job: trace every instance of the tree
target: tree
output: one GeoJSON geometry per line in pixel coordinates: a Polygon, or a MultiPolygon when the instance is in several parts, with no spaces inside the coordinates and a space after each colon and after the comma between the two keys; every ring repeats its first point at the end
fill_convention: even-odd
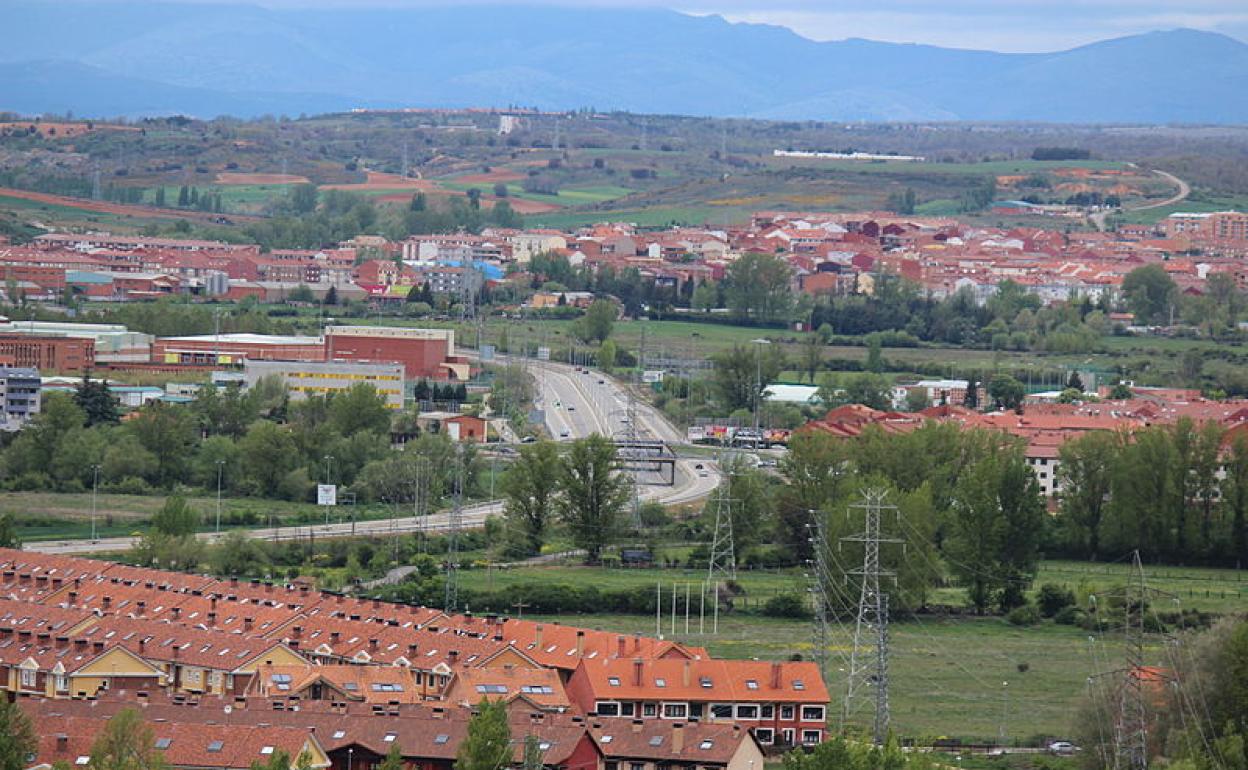
{"type": "Polygon", "coordinates": [[[718,305],[718,291],[714,284],[708,281],[704,281],[695,287],[691,300],[691,306],[693,309],[708,313],[718,305]]]}
{"type": "Polygon", "coordinates": [[[1134,395],[1130,387],[1125,383],[1120,381],[1114,385],[1109,394],[1109,399],[1114,400],[1127,400],[1133,398],[1134,395]]]}
{"type": "Polygon", "coordinates": [[[289,197],[290,208],[294,213],[299,215],[308,214],[316,210],[318,202],[318,191],[315,185],[310,184],[298,184],[290,188],[289,197]]]}
{"type": "Polygon", "coordinates": [[[987,388],[987,395],[993,399],[994,408],[1017,411],[1021,408],[1025,395],[1025,387],[1020,381],[1010,375],[998,374],[993,377],[987,388]]]}
{"type": "Polygon", "coordinates": [[[111,717],[92,745],[89,764],[91,770],[164,770],[167,766],[162,752],[155,748],[155,741],[152,730],[144,721],[139,711],[133,708],[125,708],[111,717]]]}
{"type": "Polygon", "coordinates": [[[1070,374],[1066,383],[1066,389],[1072,389],[1082,393],[1084,390],[1084,386],[1081,378],[1077,370],[1071,370],[1070,374]]]}
{"type": "Polygon", "coordinates": [[[751,252],[741,257],[730,265],[724,280],[724,286],[728,305],[738,317],[765,322],[787,320],[793,297],[790,284],[792,271],[787,262],[780,256],[751,252]]]}
{"type": "Polygon", "coordinates": [[[602,342],[599,348],[597,359],[597,366],[604,372],[608,374],[612,373],[616,364],[617,354],[616,343],[609,339],[602,342]]]}
{"type": "Polygon", "coordinates": [[[846,382],[844,391],[843,402],[850,404],[859,404],[878,410],[888,410],[891,406],[891,397],[888,383],[882,375],[868,373],[861,373],[850,377],[846,382]]]}
{"type": "Polygon", "coordinates": [[[511,731],[504,699],[492,701],[485,697],[478,705],[467,726],[467,733],[458,750],[454,766],[455,770],[497,770],[511,763],[511,731]]]}
{"type": "Polygon", "coordinates": [[[523,535],[526,552],[530,554],[540,553],[559,489],[561,472],[561,464],[557,446],[551,441],[542,441],[521,448],[515,462],[503,478],[503,492],[505,500],[505,515],[523,535]]]}
{"type": "Polygon", "coordinates": [[[270,754],[267,760],[263,761],[259,759],[253,760],[250,766],[250,770],[291,770],[291,762],[288,753],[279,749],[270,754]]]}
{"type": "Polygon", "coordinates": [[[357,432],[386,433],[390,424],[390,414],[383,399],[371,383],[357,383],[347,390],[335,394],[329,403],[329,416],[331,428],[340,436],[349,436],[357,432]]]}
{"type": "Polygon", "coordinates": [[[324,296],[323,304],[329,306],[336,306],[338,303],[338,294],[336,286],[331,285],[324,296]]]}
{"type": "Polygon", "coordinates": [[[200,517],[190,506],[185,497],[177,494],[166,498],[164,505],[152,518],[152,526],[159,533],[174,537],[179,537],[192,535],[199,529],[200,517]]]}
{"type": "Polygon", "coordinates": [[[1064,443],[1059,450],[1058,480],[1060,521],[1069,542],[1093,560],[1099,558],[1101,546],[1101,532],[1110,497],[1113,464],[1122,437],[1110,433],[1093,431],[1064,443]]]}
{"type": "Polygon", "coordinates": [[[400,745],[396,742],[392,742],[386,756],[381,763],[377,765],[376,770],[405,770],[406,766],[404,762],[400,745]]]}
{"type": "Polygon", "coordinates": [[[823,343],[818,334],[811,333],[807,335],[802,347],[802,357],[809,382],[814,385],[816,375],[823,364],[823,343]]]}
{"type": "Polygon", "coordinates": [[[1225,511],[1230,519],[1232,552],[1236,563],[1242,566],[1248,564],[1248,437],[1236,432],[1230,444],[1230,449],[1225,458],[1225,477],[1222,483],[1222,498],[1225,511]]]}
{"type": "Polygon", "coordinates": [[[868,346],[868,350],[864,368],[869,372],[877,374],[883,372],[885,365],[882,353],[882,340],[879,334],[872,334],[867,337],[868,346]]]}
{"type": "Polygon", "coordinates": [[[266,496],[274,496],[284,476],[294,468],[298,460],[294,442],[290,432],[281,426],[266,420],[257,420],[239,442],[239,449],[242,460],[244,477],[252,483],[259,494],[266,496]]]}
{"type": "Polygon", "coordinates": [[[561,463],[560,482],[563,494],[559,497],[557,506],[561,519],[568,525],[574,542],[587,552],[587,562],[598,563],[603,548],[612,542],[619,527],[619,517],[629,500],[629,485],[627,479],[616,470],[616,451],[613,443],[602,435],[594,434],[586,438],[574,441],[561,463]]]}
{"type": "Polygon", "coordinates": [[[1006,610],[1022,602],[1023,590],[1032,578],[1039,559],[1039,547],[1045,513],[1036,477],[1027,465],[1019,445],[998,440],[996,449],[965,469],[956,482],[944,547],[951,569],[966,587],[969,600],[980,614],[995,600],[1006,610]]]}
{"type": "Polygon", "coordinates": [[[967,386],[963,399],[963,405],[969,409],[977,409],[979,401],[979,384],[975,376],[971,375],[968,379],[967,386]]]}
{"type": "Polygon", "coordinates": [[[714,386],[728,411],[752,408],[757,394],[778,376],[784,367],[784,356],[778,345],[756,345],[736,344],[730,349],[711,356],[715,366],[712,374],[714,386]]]}
{"type": "Polygon", "coordinates": [[[5,697],[0,697],[0,770],[24,770],[31,765],[27,758],[38,750],[38,739],[31,721],[19,705],[5,697]]]}
{"type": "Polygon", "coordinates": [[[611,335],[614,323],[618,314],[618,307],[613,301],[603,298],[598,298],[592,303],[584,315],[575,323],[574,332],[583,342],[602,342],[607,340],[611,335]]]}
{"type": "Polygon", "coordinates": [[[907,412],[919,412],[925,409],[930,405],[927,393],[925,388],[914,387],[906,390],[905,407],[907,412]]]}
{"type": "Polygon", "coordinates": [[[16,529],[12,514],[7,512],[0,515],[0,548],[17,549],[21,549],[21,541],[16,529]]]}
{"type": "Polygon", "coordinates": [[[1169,315],[1178,293],[1177,286],[1160,264],[1150,264],[1135,269],[1124,276],[1122,284],[1122,293],[1139,323],[1150,324],[1165,324],[1169,322],[1169,315]]]}
{"type": "Polygon", "coordinates": [[[118,404],[114,398],[106,381],[98,382],[91,380],[89,371],[85,371],[80,383],[75,392],[75,402],[85,414],[87,427],[102,424],[114,424],[119,421],[118,404]]]}

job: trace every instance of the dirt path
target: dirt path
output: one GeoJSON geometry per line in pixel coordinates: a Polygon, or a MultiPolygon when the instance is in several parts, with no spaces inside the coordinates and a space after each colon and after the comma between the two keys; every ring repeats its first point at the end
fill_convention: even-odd
{"type": "Polygon", "coordinates": [[[1191,194],[1191,188],[1189,184],[1183,180],[1167,172],[1154,169],[1154,173],[1166,179],[1178,187],[1178,192],[1174,195],[1162,201],[1133,206],[1128,208],[1128,210],[1137,211],[1158,208],[1171,205],[1185,200],[1191,194]]]}

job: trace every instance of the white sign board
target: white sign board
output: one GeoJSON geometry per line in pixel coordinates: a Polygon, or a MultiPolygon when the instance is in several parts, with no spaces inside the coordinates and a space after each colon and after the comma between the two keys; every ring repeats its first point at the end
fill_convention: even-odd
{"type": "Polygon", "coordinates": [[[317,504],[321,506],[336,506],[336,485],[332,484],[317,484],[317,504]]]}
{"type": "Polygon", "coordinates": [[[701,426],[690,426],[687,430],[687,440],[691,443],[697,442],[705,440],[706,436],[705,428],[701,426]]]}
{"type": "Polygon", "coordinates": [[[480,356],[482,361],[493,361],[495,354],[495,345],[483,344],[480,350],[480,356]]]}
{"type": "Polygon", "coordinates": [[[543,361],[549,361],[550,359],[551,352],[549,347],[539,347],[537,350],[537,359],[543,361]]]}
{"type": "Polygon", "coordinates": [[[664,377],[664,371],[660,370],[648,370],[643,372],[642,379],[644,383],[655,383],[662,382],[664,377]]]}

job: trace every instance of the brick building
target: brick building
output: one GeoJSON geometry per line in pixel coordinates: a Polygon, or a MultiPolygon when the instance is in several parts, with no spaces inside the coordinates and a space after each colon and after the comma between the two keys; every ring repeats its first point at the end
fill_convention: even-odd
{"type": "Polygon", "coordinates": [[[369,327],[331,326],[325,330],[325,360],[332,361],[338,360],[401,363],[409,379],[467,380],[470,373],[467,360],[455,354],[454,331],[446,329],[420,329],[397,327],[369,327]]]}
{"type": "Polygon", "coordinates": [[[0,333],[0,359],[17,367],[60,372],[78,372],[93,368],[95,364],[95,345],[93,340],[87,338],[27,335],[7,333],[0,333]]]}

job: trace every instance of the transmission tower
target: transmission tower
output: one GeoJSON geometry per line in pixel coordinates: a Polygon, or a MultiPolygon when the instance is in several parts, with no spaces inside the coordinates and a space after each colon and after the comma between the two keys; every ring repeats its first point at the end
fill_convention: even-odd
{"type": "Polygon", "coordinates": [[[444,612],[451,613],[457,609],[458,601],[458,575],[457,564],[459,556],[459,536],[462,525],[462,495],[464,475],[462,447],[457,448],[453,503],[449,518],[447,536],[447,563],[444,594],[444,612]]]}
{"type": "Polygon", "coordinates": [[[898,539],[882,536],[880,526],[881,513],[886,509],[896,515],[898,507],[884,504],[885,491],[876,489],[863,490],[863,502],[849,506],[864,512],[865,525],[863,533],[843,538],[842,542],[862,543],[863,561],[861,569],[847,571],[862,579],[843,712],[843,725],[867,700],[867,692],[874,686],[874,714],[873,737],[876,745],[883,745],[890,727],[888,663],[889,646],[888,625],[888,597],[880,588],[880,577],[895,577],[895,573],[880,567],[880,545],[884,543],[903,543],[898,539]]]}
{"type": "Polygon", "coordinates": [[[1131,573],[1124,595],[1124,627],[1125,667],[1118,699],[1115,732],[1116,765],[1119,770],[1146,770],[1148,764],[1146,703],[1143,683],[1144,669],[1144,619],[1147,607],[1149,590],[1146,584],[1141,560],[1137,549],[1134,554],[1131,573]]]}
{"type": "Polygon", "coordinates": [[[476,318],[476,278],[477,272],[475,266],[471,265],[467,259],[462,262],[462,271],[460,276],[459,293],[460,322],[476,318]]]}
{"type": "Polygon", "coordinates": [[[716,517],[708,570],[708,583],[713,584],[723,579],[736,580],[735,545],[732,518],[732,500],[729,496],[731,485],[731,473],[719,485],[716,500],[716,517]]]}
{"type": "Polygon", "coordinates": [[[814,536],[811,540],[814,558],[812,562],[813,571],[810,576],[810,590],[814,606],[814,612],[812,630],[812,645],[815,660],[825,681],[828,681],[828,655],[831,644],[830,628],[829,623],[835,610],[831,595],[832,573],[828,560],[827,528],[823,516],[819,511],[809,511],[813,521],[809,526],[813,531],[814,536]]]}

